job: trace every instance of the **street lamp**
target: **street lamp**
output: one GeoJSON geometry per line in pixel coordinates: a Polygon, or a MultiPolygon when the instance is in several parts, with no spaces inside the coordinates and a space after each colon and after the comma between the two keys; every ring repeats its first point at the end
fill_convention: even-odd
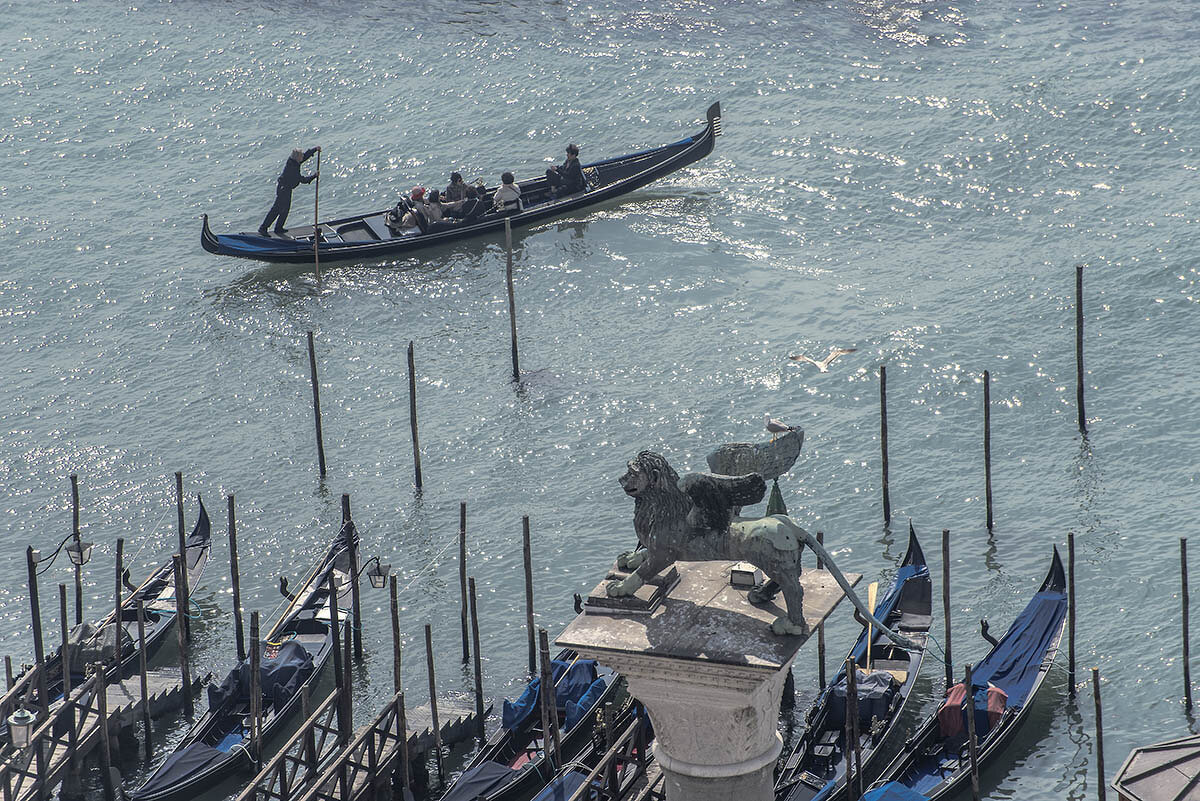
{"type": "Polygon", "coordinates": [[[8,723],[11,741],[14,748],[20,750],[29,745],[31,735],[37,719],[35,715],[22,707],[18,707],[8,719],[8,723]]]}
{"type": "Polygon", "coordinates": [[[71,561],[76,567],[80,567],[88,563],[90,559],[93,543],[82,541],[77,534],[73,534],[74,540],[66,549],[68,555],[71,561]]]}
{"type": "Polygon", "coordinates": [[[381,564],[378,557],[372,557],[373,566],[367,570],[367,575],[372,588],[381,589],[386,585],[386,580],[390,572],[390,565],[386,564],[381,564]]]}

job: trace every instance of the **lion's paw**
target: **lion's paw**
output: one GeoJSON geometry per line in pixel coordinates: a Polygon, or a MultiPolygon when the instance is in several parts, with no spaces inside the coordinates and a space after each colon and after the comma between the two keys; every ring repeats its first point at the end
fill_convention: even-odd
{"type": "Polygon", "coordinates": [[[635,573],[623,580],[616,580],[609,582],[606,586],[606,594],[610,597],[624,597],[633,595],[644,583],[640,576],[635,573]]]}
{"type": "Polygon", "coordinates": [[[804,636],[809,634],[809,628],[806,622],[802,622],[799,624],[792,622],[787,616],[779,616],[771,625],[771,629],[774,634],[778,636],[785,636],[789,635],[804,636]]]}
{"type": "Polygon", "coordinates": [[[631,571],[637,570],[644,562],[646,558],[646,550],[636,550],[621,553],[617,558],[617,567],[622,570],[631,571]]]}

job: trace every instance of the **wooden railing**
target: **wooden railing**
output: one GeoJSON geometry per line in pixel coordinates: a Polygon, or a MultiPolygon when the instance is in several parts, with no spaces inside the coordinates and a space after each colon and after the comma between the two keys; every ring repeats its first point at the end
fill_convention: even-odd
{"type": "Polygon", "coordinates": [[[389,780],[398,759],[407,764],[407,727],[403,693],[396,693],[372,724],[357,735],[354,739],[323,771],[315,783],[300,797],[298,801],[350,801],[365,793],[373,795],[383,782],[389,780]]]}
{"type": "Polygon", "coordinates": [[[309,703],[305,686],[303,701],[306,720],[288,742],[262,769],[254,779],[238,797],[237,801],[290,801],[309,788],[319,775],[320,768],[349,736],[349,732],[343,730],[340,722],[339,707],[340,690],[336,689],[311,714],[307,714],[309,703]]]}

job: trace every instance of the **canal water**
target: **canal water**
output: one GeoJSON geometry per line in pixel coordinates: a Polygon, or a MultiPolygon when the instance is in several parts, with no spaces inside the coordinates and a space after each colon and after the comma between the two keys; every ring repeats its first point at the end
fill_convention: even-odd
{"type": "MultiPolygon", "coordinates": [[[[423,625],[433,623],[439,686],[467,693],[470,675],[459,666],[458,503],[468,502],[469,572],[479,580],[486,692],[497,699],[518,693],[525,663],[520,517],[531,517],[538,624],[555,634],[573,617],[571,593],[588,590],[632,538],[632,506],[615,481],[639,449],[660,449],[680,472],[704,468],[704,455],[721,442],[762,440],[764,413],[805,427],[804,454],[780,485],[793,515],[828,538],[843,568],[888,580],[912,519],[938,575],[940,530],[951,530],[955,659],[960,664],[984,654],[978,619],[1002,631],[1040,583],[1054,547],[1075,531],[1078,551],[1080,702],[1069,701],[1064,653],[1019,739],[982,778],[986,798],[1044,801],[1095,797],[1094,714],[1082,667],[1102,670],[1109,775],[1134,745],[1190,732],[1182,703],[1178,538],[1197,535],[1198,319],[1196,52],[1188,7],[1134,0],[1103,3],[882,0],[415,4],[194,2],[78,3],[8,3],[0,45],[0,316],[0,480],[0,641],[19,664],[32,654],[23,552],[30,543],[47,554],[70,529],[69,473],[80,474],[83,535],[97,544],[84,589],[89,617],[107,608],[116,538],[125,536],[137,578],[169,554],[174,535],[174,471],[183,471],[191,526],[200,492],[217,522],[214,557],[197,592],[195,668],[223,674],[234,660],[223,496],[237,496],[244,605],[268,617],[278,605],[277,576],[300,578],[337,529],[340,494],[350,493],[366,556],[378,554],[399,573],[409,703],[424,702],[423,625]],[[726,130],[710,158],[624,199],[514,236],[522,383],[511,383],[502,242],[479,239],[387,262],[310,269],[211,257],[198,244],[202,212],[218,230],[254,229],[272,201],[274,180],[291,148],[323,145],[320,208],[324,217],[386,206],[414,185],[443,186],[451,169],[493,181],[504,169],[532,177],[576,141],[586,162],[676,140],[700,129],[706,106],[721,100],[726,130]],[[1081,440],[1074,415],[1074,275],[1084,264],[1089,436],[1081,440]],[[316,333],[329,477],[318,481],[304,333],[316,333]],[[878,366],[887,365],[893,526],[882,524],[878,366]],[[985,530],[981,374],[991,370],[995,530],[985,530]],[[405,353],[411,340],[416,356],[424,492],[413,492],[405,353]],[[787,357],[853,346],[826,374],[787,357]]],[[[367,658],[356,678],[356,715],[364,723],[391,691],[386,594],[364,589],[367,658]]],[[[70,567],[62,557],[39,578],[49,619],[70,567]]],[[[848,647],[856,629],[846,606],[829,623],[831,653],[848,647]]],[[[923,711],[941,691],[941,664],[927,661],[923,711]]],[[[312,219],[313,186],[297,189],[292,223],[312,219]]],[[[797,663],[798,692],[813,695],[813,653],[797,663]]],[[[172,743],[186,728],[178,721],[159,725],[172,743]]]]}

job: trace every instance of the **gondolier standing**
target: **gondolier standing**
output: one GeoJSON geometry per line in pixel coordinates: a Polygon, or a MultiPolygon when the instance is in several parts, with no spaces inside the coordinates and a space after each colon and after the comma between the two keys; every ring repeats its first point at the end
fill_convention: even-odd
{"type": "Polygon", "coordinates": [[[285,222],[290,210],[293,189],[301,183],[307,184],[316,179],[317,175],[301,176],[300,165],[322,149],[318,146],[305,151],[294,148],[277,182],[275,202],[257,232],[263,236],[268,236],[268,227],[275,222],[274,234],[286,234],[285,222]]]}

